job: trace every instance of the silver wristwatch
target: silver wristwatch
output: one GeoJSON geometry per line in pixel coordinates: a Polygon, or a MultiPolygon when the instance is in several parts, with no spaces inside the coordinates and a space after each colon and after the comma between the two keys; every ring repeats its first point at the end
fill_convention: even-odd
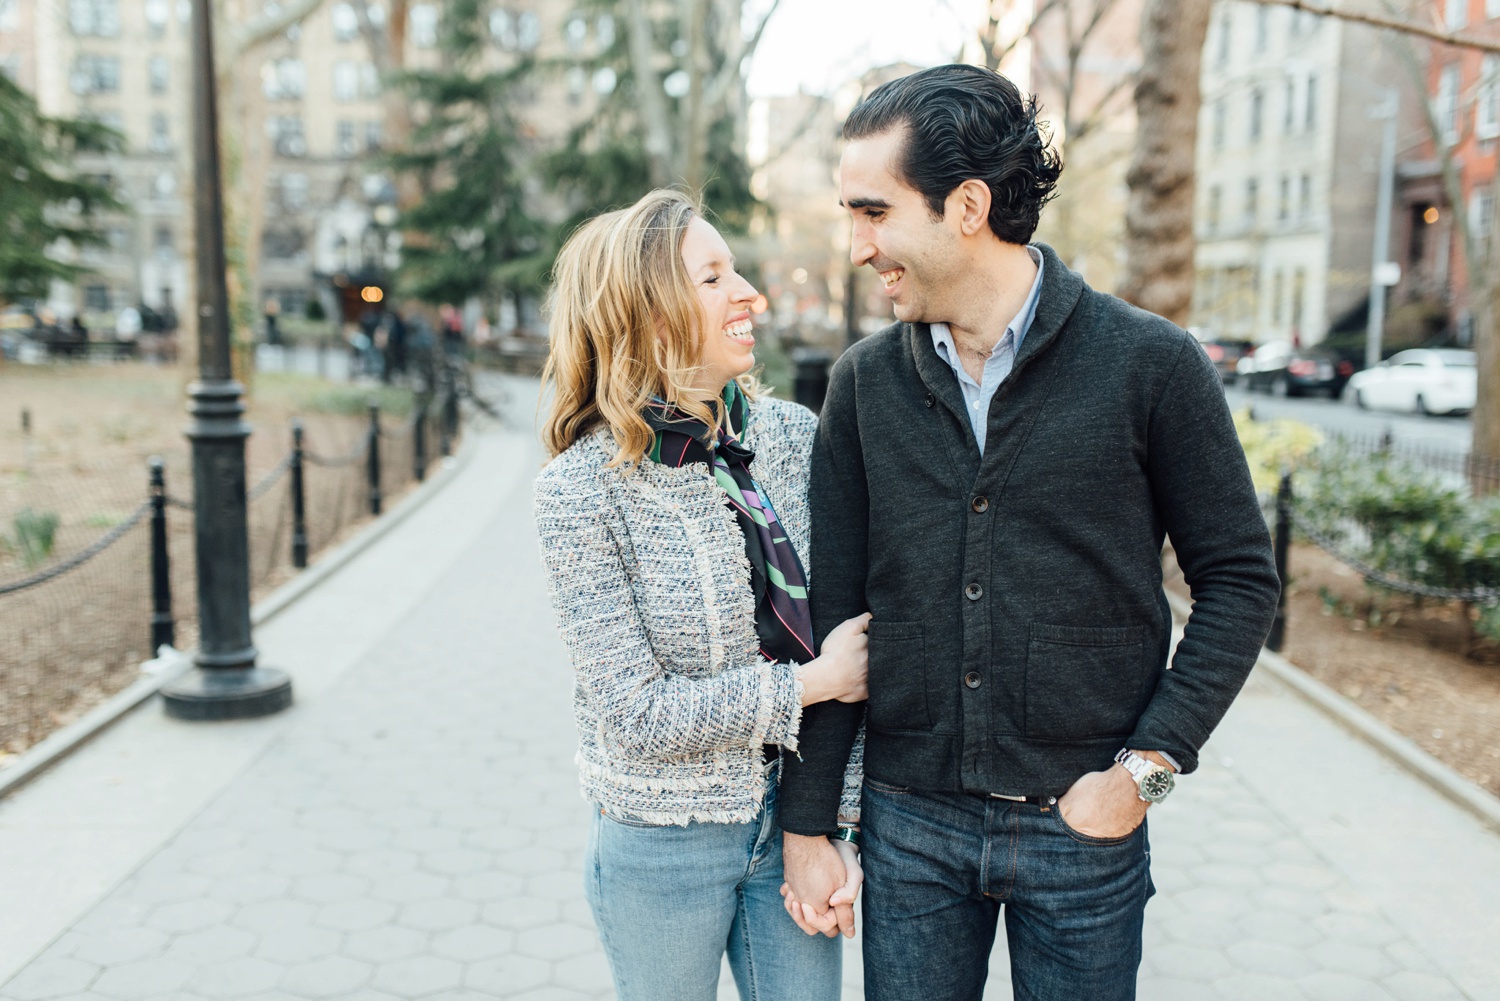
{"type": "Polygon", "coordinates": [[[1113,760],[1125,768],[1137,784],[1139,798],[1148,803],[1157,803],[1166,798],[1175,786],[1175,776],[1171,769],[1155,763],[1128,749],[1121,749],[1113,760]]]}

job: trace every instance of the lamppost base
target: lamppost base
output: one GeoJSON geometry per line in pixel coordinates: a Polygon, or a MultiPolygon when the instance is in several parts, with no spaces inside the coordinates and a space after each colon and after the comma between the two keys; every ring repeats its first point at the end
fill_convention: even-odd
{"type": "Polygon", "coordinates": [[[161,690],[167,715],[178,719],[200,721],[252,718],[273,714],[290,706],[293,700],[291,679],[286,673],[272,668],[210,668],[196,667],[161,690]]]}

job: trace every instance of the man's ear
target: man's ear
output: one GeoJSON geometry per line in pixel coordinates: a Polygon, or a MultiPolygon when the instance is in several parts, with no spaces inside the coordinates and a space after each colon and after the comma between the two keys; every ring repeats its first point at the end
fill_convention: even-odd
{"type": "Polygon", "coordinates": [[[960,232],[966,237],[976,236],[988,229],[988,216],[991,204],[991,193],[987,184],[980,180],[971,178],[964,181],[949,194],[945,208],[947,213],[956,213],[960,232]]]}

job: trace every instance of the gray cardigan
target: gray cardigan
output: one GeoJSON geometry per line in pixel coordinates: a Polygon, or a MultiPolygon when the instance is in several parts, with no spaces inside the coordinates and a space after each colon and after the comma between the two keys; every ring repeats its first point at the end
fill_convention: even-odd
{"type": "Polygon", "coordinates": [[[832,829],[845,757],[862,717],[867,723],[865,766],[872,779],[928,790],[1019,795],[1061,794],[1084,772],[1106,768],[1120,747],[1166,751],[1188,771],[1249,673],[1270,625],[1279,588],[1269,539],[1218,378],[1191,335],[1158,317],[1090,289],[1045,246],[1044,279],[1034,323],[989,408],[985,452],[978,451],[954,371],[937,356],[927,325],[897,324],[854,346],[835,366],[817,437],[811,493],[819,575],[812,597],[815,638],[848,616],[870,611],[868,708],[827,703],[808,708],[800,758],[784,772],[781,817],[784,828],[808,835],[832,829]],[[1160,552],[1169,534],[1196,603],[1169,671],[1171,618],[1163,592],[1160,552]]]}
{"type": "MultiPolygon", "coordinates": [[[[607,465],[617,449],[606,427],[582,438],[546,466],[536,480],[535,515],[554,608],[575,668],[575,717],[581,745],[577,758],[585,797],[614,817],[661,825],[706,822],[745,823],[755,819],[763,798],[763,744],[772,743],[796,751],[803,689],[792,666],[771,664],[760,655],[743,536],[723,492],[702,462],[676,468],[646,461],[633,471],[607,465]]],[[[807,409],[779,399],[753,402],[742,438],[756,453],[751,470],[770,498],[805,566],[811,585],[816,581],[809,552],[808,469],[816,419],[807,409]]],[[[844,768],[843,815],[858,817],[859,753],[844,768]]]]}

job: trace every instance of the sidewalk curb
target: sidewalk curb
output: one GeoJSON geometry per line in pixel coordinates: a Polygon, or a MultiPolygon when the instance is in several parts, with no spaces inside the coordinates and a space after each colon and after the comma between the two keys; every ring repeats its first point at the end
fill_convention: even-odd
{"type": "MultiPolygon", "coordinates": [[[[274,617],[401,524],[465,469],[477,449],[477,434],[465,434],[458,452],[386,514],[371,523],[266,598],[251,607],[251,624],[258,627],[274,617]]],[[[155,674],[140,678],[74,722],[58,730],[20,755],[18,762],[0,771],[0,801],[83,745],[192,667],[194,650],[180,652],[181,663],[155,674]]]]}
{"type": "MultiPolygon", "coordinates": [[[[1469,812],[1491,829],[1500,832],[1500,800],[1370,714],[1273,651],[1263,649],[1254,667],[1260,669],[1443,796],[1469,812]]],[[[1168,590],[1167,597],[1175,619],[1185,621],[1190,609],[1189,601],[1168,590]]]]}

